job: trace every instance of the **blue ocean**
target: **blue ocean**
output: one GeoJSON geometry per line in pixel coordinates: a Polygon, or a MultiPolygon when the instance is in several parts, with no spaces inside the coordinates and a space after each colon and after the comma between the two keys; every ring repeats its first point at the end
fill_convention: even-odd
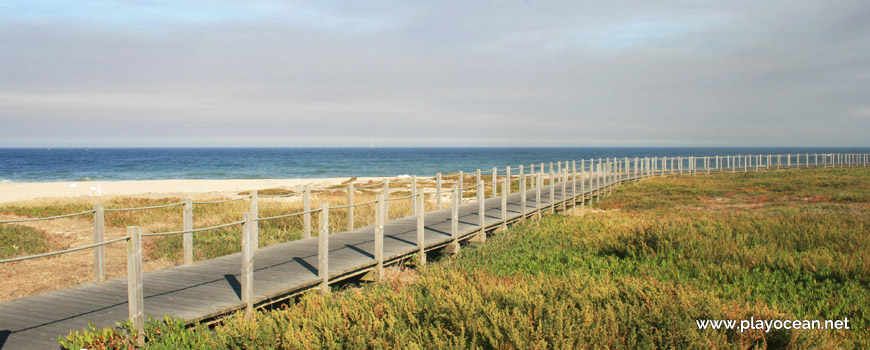
{"type": "Polygon", "coordinates": [[[2,148],[0,152],[0,182],[44,182],[89,180],[94,181],[174,179],[246,179],[269,178],[320,178],[329,177],[414,175],[431,176],[438,172],[446,173],[460,171],[472,172],[479,168],[485,170],[493,167],[516,166],[524,164],[605,157],[685,156],[794,153],[829,153],[870,152],[870,148],[89,148],[2,148]]]}

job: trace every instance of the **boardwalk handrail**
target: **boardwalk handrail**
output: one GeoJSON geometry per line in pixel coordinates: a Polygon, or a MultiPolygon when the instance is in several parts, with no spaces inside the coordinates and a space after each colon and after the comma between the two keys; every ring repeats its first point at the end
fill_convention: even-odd
{"type": "Polygon", "coordinates": [[[258,218],[254,219],[255,222],[270,220],[274,219],[292,217],[301,215],[306,214],[316,213],[321,211],[320,207],[319,209],[314,209],[306,211],[297,212],[268,217],[258,218]]]}
{"type": "Polygon", "coordinates": [[[213,226],[188,230],[173,231],[152,233],[142,233],[141,236],[146,237],[163,236],[179,234],[188,233],[192,233],[206,231],[230,226],[237,225],[244,223],[244,219],[240,221],[232,222],[213,226]]]}
{"type": "Polygon", "coordinates": [[[34,218],[22,219],[6,220],[0,221],[0,224],[16,223],[27,222],[40,221],[49,220],[68,217],[83,215],[91,214],[95,213],[95,210],[90,210],[88,211],[68,214],[64,214],[55,216],[48,217],[34,218]]]}
{"type": "MultiPolygon", "coordinates": [[[[204,201],[194,201],[191,203],[196,204],[214,204],[230,202],[253,198],[251,197],[253,196],[244,196],[237,198],[220,200],[204,201]]],[[[285,195],[262,195],[259,197],[272,197],[283,196],[285,195]]]]}
{"type": "Polygon", "coordinates": [[[376,200],[373,200],[365,202],[336,206],[330,206],[330,209],[339,209],[350,208],[375,203],[378,201],[376,200]]]}
{"type": "MultiPolygon", "coordinates": [[[[413,197],[414,195],[412,194],[410,195],[404,196],[392,198],[385,199],[385,201],[392,201],[408,199],[413,197]]],[[[333,208],[335,207],[330,207],[333,208]]]]}
{"type": "Polygon", "coordinates": [[[179,202],[177,203],[172,203],[160,205],[142,207],[124,208],[109,208],[103,209],[107,212],[131,211],[145,210],[163,208],[170,207],[181,206],[185,204],[184,202],[179,202]]]}
{"type": "Polygon", "coordinates": [[[103,246],[128,239],[127,236],[118,238],[88,245],[63,250],[44,253],[7,259],[0,260],[0,263],[8,263],[39,258],[73,252],[103,246]]]}

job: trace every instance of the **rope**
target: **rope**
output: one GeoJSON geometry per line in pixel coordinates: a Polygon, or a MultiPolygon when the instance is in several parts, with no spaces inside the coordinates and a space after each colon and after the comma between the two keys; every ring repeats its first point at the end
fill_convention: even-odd
{"type": "Polygon", "coordinates": [[[106,245],[120,241],[129,239],[129,237],[125,236],[111,240],[84,246],[58,251],[45,253],[34,255],[12,258],[10,259],[0,260],[0,263],[6,263],[45,257],[67,253],[106,245]]]}
{"type": "Polygon", "coordinates": [[[262,221],[280,218],[291,217],[300,215],[308,213],[313,213],[318,212],[322,209],[319,208],[317,209],[313,209],[308,211],[304,211],[295,213],[281,215],[269,217],[258,218],[253,221],[262,221]]]}
{"type": "MultiPolygon", "coordinates": [[[[197,201],[191,202],[194,204],[212,204],[229,202],[252,198],[250,197],[252,196],[245,196],[239,198],[223,200],[205,201],[197,201]]],[[[264,197],[268,197],[266,196],[261,196],[264,197]]]]}
{"type": "Polygon", "coordinates": [[[360,203],[356,203],[352,205],[349,204],[340,206],[331,206],[330,209],[340,209],[365,205],[371,204],[377,202],[377,200],[373,200],[371,201],[360,203]]]}
{"type": "Polygon", "coordinates": [[[301,193],[291,193],[291,194],[271,195],[260,195],[257,197],[264,198],[280,198],[297,196],[301,196],[303,194],[301,193]]]}
{"type": "Polygon", "coordinates": [[[394,198],[390,198],[384,200],[386,201],[390,201],[406,199],[413,197],[415,195],[410,195],[406,196],[394,198]]]}
{"type": "Polygon", "coordinates": [[[233,222],[204,228],[200,228],[191,230],[175,231],[155,233],[145,233],[140,236],[147,237],[160,236],[177,234],[191,232],[191,233],[204,231],[211,230],[224,227],[236,225],[244,223],[244,220],[241,221],[233,222]]]}
{"type": "Polygon", "coordinates": [[[10,220],[0,221],[0,224],[10,223],[27,222],[54,219],[68,217],[82,215],[95,213],[95,210],[91,210],[89,211],[81,212],[79,213],[67,214],[49,217],[37,218],[22,219],[10,220]]]}
{"type": "Polygon", "coordinates": [[[184,202],[181,202],[177,203],[172,203],[163,205],[151,206],[147,207],[129,208],[121,208],[109,209],[105,209],[106,212],[131,211],[141,210],[154,209],[167,207],[171,207],[175,206],[184,205],[184,202]]]}

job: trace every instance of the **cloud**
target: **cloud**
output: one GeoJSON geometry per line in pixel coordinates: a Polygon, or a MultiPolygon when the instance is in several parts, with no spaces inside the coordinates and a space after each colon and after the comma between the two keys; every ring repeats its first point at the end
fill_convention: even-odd
{"type": "Polygon", "coordinates": [[[625,146],[638,145],[780,145],[865,146],[870,120],[861,116],[870,92],[870,17],[870,4],[847,1],[807,3],[740,2],[708,3],[678,1],[576,2],[503,2],[453,1],[433,3],[379,2],[373,5],[354,2],[106,2],[11,2],[0,11],[0,145],[89,145],[93,143],[127,146],[160,144],[212,146],[367,146],[374,137],[382,144],[409,146],[448,143],[455,145],[625,146]]]}

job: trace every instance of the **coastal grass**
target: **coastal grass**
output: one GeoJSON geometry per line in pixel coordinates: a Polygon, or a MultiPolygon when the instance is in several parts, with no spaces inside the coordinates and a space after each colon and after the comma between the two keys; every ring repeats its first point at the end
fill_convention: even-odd
{"type": "MultiPolygon", "coordinates": [[[[698,349],[721,348],[867,348],[870,344],[870,248],[870,192],[867,169],[812,169],[748,173],[661,177],[625,184],[594,205],[599,209],[575,215],[551,215],[517,225],[479,245],[464,247],[459,255],[417,269],[400,271],[384,283],[335,291],[326,298],[313,293],[281,309],[257,312],[250,320],[236,314],[212,329],[199,325],[185,326],[177,320],[152,321],[146,326],[147,349],[281,349],[406,348],[410,349],[661,348],[698,349]],[[751,319],[771,320],[850,320],[850,330],[698,330],[696,319],[751,319]]],[[[72,349],[111,345],[125,348],[132,343],[128,325],[113,329],[87,329],[61,338],[61,344],[72,349]],[[101,341],[94,335],[104,335],[112,341],[101,341]]]]}
{"type": "Polygon", "coordinates": [[[49,242],[45,231],[23,225],[9,224],[7,225],[0,225],[0,259],[5,259],[48,252],[55,247],[49,242]]]}

